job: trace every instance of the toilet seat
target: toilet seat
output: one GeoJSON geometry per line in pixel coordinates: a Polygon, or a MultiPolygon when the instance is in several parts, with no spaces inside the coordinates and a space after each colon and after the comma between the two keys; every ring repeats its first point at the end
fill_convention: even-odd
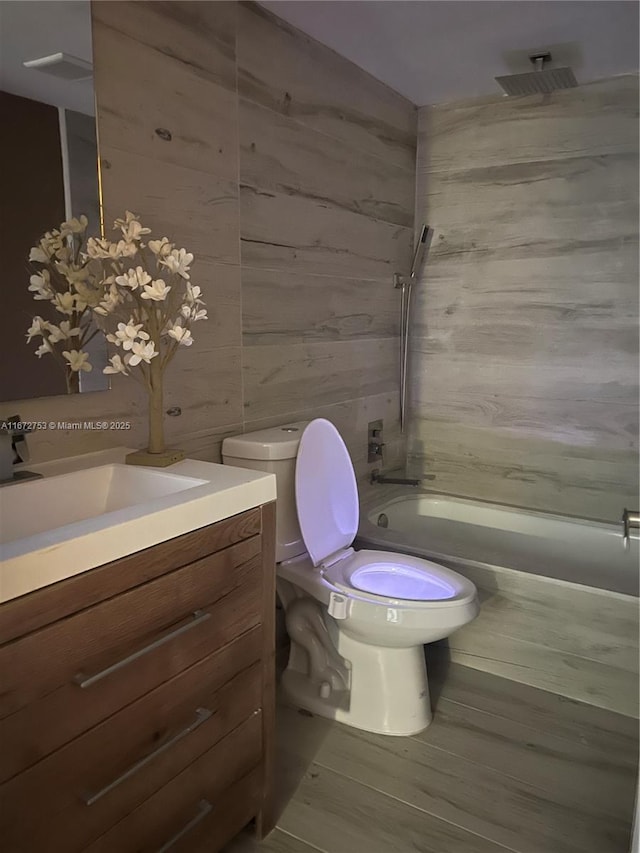
{"type": "Polygon", "coordinates": [[[455,606],[473,599],[476,594],[475,586],[464,577],[436,563],[408,555],[398,553],[367,550],[352,553],[341,560],[322,570],[322,576],[331,584],[342,591],[355,593],[364,598],[383,604],[403,604],[418,608],[425,608],[455,606]]]}
{"type": "Polygon", "coordinates": [[[325,419],[317,419],[308,424],[300,439],[295,472],[296,507],[302,536],[313,566],[320,569],[323,578],[337,588],[373,602],[390,604],[404,602],[415,608],[456,605],[476,597],[475,586],[458,574],[430,561],[397,553],[363,550],[355,553],[351,547],[356,535],[359,519],[359,504],[356,478],[346,445],[335,426],[325,419]]]}

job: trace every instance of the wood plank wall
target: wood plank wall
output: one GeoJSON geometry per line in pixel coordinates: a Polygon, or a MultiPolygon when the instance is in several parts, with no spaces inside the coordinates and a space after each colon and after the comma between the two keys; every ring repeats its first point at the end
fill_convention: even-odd
{"type": "MultiPolygon", "coordinates": [[[[107,224],[126,208],[135,210],[154,231],[177,240],[197,255],[193,281],[202,287],[212,320],[195,328],[196,344],[178,355],[167,375],[165,404],[182,408],[182,416],[166,419],[168,436],[194,457],[218,461],[221,439],[227,435],[294,420],[326,415],[343,431],[360,474],[366,470],[366,422],[384,417],[389,465],[403,457],[398,425],[398,353],[399,305],[391,275],[410,264],[415,184],[416,107],[346,60],[253,5],[230,2],[174,2],[93,2],[95,78],[107,224]]],[[[44,432],[31,436],[32,457],[43,460],[125,443],[141,447],[146,439],[146,403],[135,382],[115,377],[111,392],[25,401],[18,410],[28,420],[130,420],[134,428],[129,433],[70,431],[44,432]]]]}
{"type": "Polygon", "coordinates": [[[632,717],[638,717],[638,601],[636,597],[592,588],[522,572],[466,567],[464,573],[478,588],[481,606],[478,618],[455,633],[433,651],[455,662],[632,717]]]}
{"type": "Polygon", "coordinates": [[[410,467],[414,473],[435,473],[434,487],[451,493],[591,518],[619,520],[624,505],[635,509],[638,499],[638,76],[618,77],[546,96],[487,98],[419,110],[416,222],[427,221],[436,231],[429,260],[415,293],[411,371],[410,467]]]}

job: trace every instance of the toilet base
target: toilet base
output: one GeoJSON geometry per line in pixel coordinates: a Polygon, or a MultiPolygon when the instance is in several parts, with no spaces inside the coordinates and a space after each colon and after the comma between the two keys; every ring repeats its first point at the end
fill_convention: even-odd
{"type": "Polygon", "coordinates": [[[350,688],[346,690],[333,689],[328,682],[317,683],[310,678],[306,667],[302,668],[299,663],[305,658],[304,650],[292,642],[289,664],[282,677],[282,687],[288,703],[318,715],[368,732],[396,736],[411,736],[423,731],[431,722],[432,715],[423,646],[407,648],[389,648],[364,644],[348,636],[339,628],[333,639],[340,656],[350,663],[350,688]]]}

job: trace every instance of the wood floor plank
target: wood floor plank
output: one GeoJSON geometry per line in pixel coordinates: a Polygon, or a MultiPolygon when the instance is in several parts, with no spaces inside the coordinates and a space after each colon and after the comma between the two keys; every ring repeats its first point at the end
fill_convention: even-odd
{"type": "Polygon", "coordinates": [[[296,797],[290,802],[280,820],[280,825],[286,830],[309,841],[316,847],[331,853],[408,853],[507,853],[505,848],[398,800],[319,764],[312,763],[302,778],[296,797]]]}
{"type": "MultiPolygon", "coordinates": [[[[428,847],[412,847],[414,826],[430,827],[432,818],[476,835],[470,836],[523,853],[625,853],[629,842],[631,815],[627,821],[594,813],[593,807],[559,803],[554,795],[455,755],[446,753],[414,739],[375,736],[335,724],[325,729],[319,739],[317,720],[283,710],[280,723],[286,726],[287,740],[282,746],[289,754],[304,755],[314,752],[314,766],[281,820],[280,825],[297,835],[313,841],[314,821],[327,828],[348,832],[349,820],[371,836],[372,827],[382,821],[379,850],[388,853],[393,850],[432,849],[428,847]],[[400,843],[396,837],[388,840],[384,829],[391,824],[404,827],[405,837],[400,843]],[[411,807],[401,818],[389,810],[389,801],[411,807]],[[342,781],[343,777],[369,787],[367,795],[349,783],[342,781]],[[425,813],[416,825],[415,808],[425,813]]],[[[452,848],[439,840],[436,853],[468,851],[461,841],[452,848]]],[[[362,849],[375,850],[367,844],[362,849]]]]}
{"type": "Polygon", "coordinates": [[[331,853],[330,850],[321,850],[290,834],[276,828],[265,840],[259,841],[249,832],[243,832],[224,848],[223,853],[262,853],[263,850],[267,853],[331,853]]]}
{"type": "Polygon", "coordinates": [[[441,749],[494,770],[506,776],[523,781],[544,790],[558,802],[574,803],[579,807],[587,806],[595,812],[610,815],[625,821],[633,811],[637,768],[618,764],[613,757],[606,757],[582,744],[554,737],[553,727],[546,732],[441,698],[433,722],[417,739],[433,747],[441,749]]]}
{"type": "Polygon", "coordinates": [[[638,721],[633,718],[488,673],[443,660],[436,645],[428,648],[428,662],[433,699],[439,697],[512,721],[525,724],[543,732],[552,731],[554,736],[588,746],[599,754],[622,766],[636,767],[638,759],[638,721]]]}
{"type": "Polygon", "coordinates": [[[229,853],[382,853],[628,853],[638,753],[637,721],[538,689],[447,662],[429,652],[430,676],[436,709],[433,723],[425,732],[413,738],[395,738],[372,735],[286,707],[279,707],[278,794],[280,798],[278,828],[261,846],[249,835],[243,835],[225,850],[229,853]]]}

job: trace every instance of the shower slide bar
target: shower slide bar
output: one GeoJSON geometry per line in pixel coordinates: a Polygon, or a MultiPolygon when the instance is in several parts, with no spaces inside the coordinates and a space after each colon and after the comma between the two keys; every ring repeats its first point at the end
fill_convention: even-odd
{"type": "Polygon", "coordinates": [[[407,387],[408,345],[410,321],[412,285],[418,274],[431,242],[433,235],[433,229],[423,224],[416,243],[408,280],[401,274],[395,273],[393,277],[394,288],[401,290],[400,351],[400,422],[401,432],[404,432],[406,413],[407,387]]]}

